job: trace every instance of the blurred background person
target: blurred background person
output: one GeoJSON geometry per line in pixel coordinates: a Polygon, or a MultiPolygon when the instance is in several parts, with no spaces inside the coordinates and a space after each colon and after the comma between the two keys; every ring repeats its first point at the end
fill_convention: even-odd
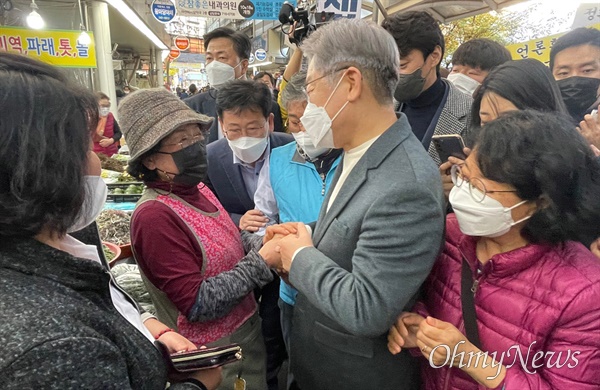
{"type": "Polygon", "coordinates": [[[482,82],[492,69],[504,63],[512,60],[510,52],[504,47],[498,43],[492,40],[484,38],[480,38],[470,40],[460,45],[453,54],[451,62],[452,66],[452,70],[448,78],[458,89],[472,96],[482,82]]]}
{"type": "Polygon", "coordinates": [[[93,139],[94,146],[92,150],[96,153],[100,153],[110,157],[118,152],[122,135],[120,128],[114,116],[110,111],[111,107],[111,103],[109,97],[105,94],[97,91],[96,96],[99,108],[99,120],[93,139]]]}

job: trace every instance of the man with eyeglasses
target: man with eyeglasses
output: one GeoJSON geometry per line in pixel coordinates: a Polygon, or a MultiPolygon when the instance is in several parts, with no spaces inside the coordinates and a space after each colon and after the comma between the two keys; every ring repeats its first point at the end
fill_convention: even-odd
{"type": "MultiPolygon", "coordinates": [[[[206,65],[205,70],[210,88],[206,91],[192,96],[183,101],[197,113],[215,117],[217,113],[216,106],[217,91],[228,81],[241,79],[245,81],[249,63],[248,61],[251,51],[251,43],[249,37],[242,32],[236,31],[226,27],[221,27],[211,31],[204,35],[204,46],[206,53],[206,65]]],[[[269,110],[274,116],[274,131],[283,133],[283,126],[279,106],[270,98],[269,110]]],[[[211,127],[207,142],[211,143],[225,137],[219,122],[214,121],[211,127]]]]}
{"type": "Polygon", "coordinates": [[[323,204],[316,224],[295,223],[268,227],[265,236],[266,243],[261,252],[269,265],[286,276],[298,291],[292,323],[290,346],[291,368],[300,388],[308,390],[357,389],[398,390],[419,388],[418,362],[406,350],[394,356],[387,351],[387,331],[400,313],[414,304],[420,286],[428,275],[440,248],[445,218],[442,188],[435,164],[413,134],[405,114],[395,114],[393,95],[398,80],[399,58],[398,49],[392,37],[379,26],[363,20],[339,20],[319,28],[304,43],[303,50],[309,60],[306,87],[309,102],[300,120],[314,147],[342,148],[344,153],[323,204]]]}
{"type": "MultiPolygon", "coordinates": [[[[259,210],[255,210],[254,200],[261,172],[269,169],[269,160],[272,149],[287,144],[294,139],[288,134],[274,132],[274,116],[271,112],[272,97],[269,88],[261,83],[248,80],[236,80],[225,83],[218,91],[216,109],[219,123],[225,137],[207,146],[208,170],[206,185],[213,191],[236,225],[240,226],[240,220],[262,221],[266,218],[259,210]]],[[[270,389],[277,389],[277,373],[286,355],[279,318],[280,314],[277,305],[279,293],[279,277],[261,289],[260,315],[263,321],[263,334],[268,354],[267,371],[267,381],[270,389]]]]}

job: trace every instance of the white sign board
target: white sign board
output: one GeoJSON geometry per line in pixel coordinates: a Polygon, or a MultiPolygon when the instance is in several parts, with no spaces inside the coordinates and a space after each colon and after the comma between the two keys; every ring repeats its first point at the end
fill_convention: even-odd
{"type": "Polygon", "coordinates": [[[574,22],[571,28],[573,29],[575,28],[584,27],[588,26],[592,24],[600,23],[600,1],[595,3],[584,3],[579,6],[576,12],[574,22]]]}

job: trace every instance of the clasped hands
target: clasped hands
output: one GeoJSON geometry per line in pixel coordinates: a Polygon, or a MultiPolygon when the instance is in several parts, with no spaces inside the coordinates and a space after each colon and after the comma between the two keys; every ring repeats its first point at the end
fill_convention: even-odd
{"type": "Polygon", "coordinates": [[[277,271],[279,275],[285,278],[289,273],[294,253],[300,248],[313,246],[311,235],[303,223],[291,222],[267,227],[263,241],[263,246],[259,252],[269,267],[277,271]]]}
{"type": "Polygon", "coordinates": [[[456,366],[458,362],[454,353],[466,352],[478,350],[455,326],[451,324],[432,317],[423,318],[420,314],[404,312],[398,318],[396,322],[391,328],[388,335],[388,349],[394,355],[400,352],[402,348],[419,348],[423,356],[437,366],[446,365],[456,366]],[[451,356],[447,355],[450,350],[451,356]]]}

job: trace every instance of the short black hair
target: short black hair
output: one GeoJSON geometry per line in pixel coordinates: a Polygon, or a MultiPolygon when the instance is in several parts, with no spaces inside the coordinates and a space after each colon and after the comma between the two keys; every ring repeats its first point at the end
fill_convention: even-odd
{"type": "Polygon", "coordinates": [[[127,166],[127,172],[133,177],[137,180],[146,182],[150,182],[157,181],[159,178],[158,173],[156,169],[152,170],[148,169],[144,164],[144,160],[148,157],[156,153],[161,149],[162,145],[161,141],[156,145],[148,151],[143,154],[138,158],[134,160],[129,162],[127,166]]]}
{"type": "Polygon", "coordinates": [[[224,111],[231,111],[235,114],[245,110],[249,110],[261,113],[266,118],[270,115],[273,102],[271,92],[267,86],[262,83],[248,80],[234,80],[224,84],[217,92],[217,101],[216,101],[218,117],[222,118],[224,111]]]}
{"type": "Polygon", "coordinates": [[[86,200],[84,179],[92,132],[98,123],[98,103],[94,94],[70,82],[63,72],[52,66],[22,55],[1,52],[0,57],[0,106],[3,112],[0,118],[0,244],[10,238],[26,238],[35,236],[45,228],[62,237],[73,224],[86,200]]]}
{"type": "Polygon", "coordinates": [[[441,47],[441,58],[444,58],[445,46],[444,38],[438,23],[433,17],[426,12],[422,11],[409,11],[411,12],[400,13],[390,16],[383,21],[382,27],[392,35],[398,47],[401,58],[406,56],[413,50],[419,50],[425,59],[434,51],[436,46],[441,47]]]}
{"type": "Polygon", "coordinates": [[[197,91],[197,86],[195,84],[191,84],[189,87],[189,91],[193,94],[195,94],[197,91]]]}
{"type": "Polygon", "coordinates": [[[521,199],[538,202],[538,209],[526,223],[521,234],[531,242],[556,244],[569,240],[580,241],[587,246],[600,236],[600,203],[597,198],[600,191],[600,161],[593,153],[588,143],[575,128],[567,115],[526,110],[507,113],[483,127],[474,148],[478,164],[483,176],[491,180],[512,185],[521,199]]]}
{"type": "Polygon", "coordinates": [[[454,65],[462,65],[480,69],[484,71],[489,71],[498,66],[504,63],[512,60],[511,54],[505,47],[490,39],[484,38],[472,39],[460,45],[453,54],[451,63],[454,65]]]}
{"type": "Polygon", "coordinates": [[[262,79],[265,75],[268,76],[273,86],[275,86],[275,82],[274,78],[269,72],[263,71],[256,74],[253,79],[255,81],[259,81],[257,80],[262,79]]]}
{"type": "Polygon", "coordinates": [[[567,110],[555,80],[548,67],[536,59],[525,59],[514,61],[509,61],[493,69],[484,80],[482,84],[475,92],[471,112],[471,125],[478,128],[481,123],[479,115],[482,99],[486,93],[492,92],[511,102],[520,110],[531,109],[546,112],[556,112],[567,114],[567,110]]]}
{"type": "Polygon", "coordinates": [[[233,47],[240,60],[249,59],[251,51],[251,42],[248,36],[241,32],[234,31],[233,29],[226,27],[220,27],[205,34],[203,38],[204,40],[204,47],[207,51],[209,43],[212,39],[221,38],[225,38],[230,39],[233,43],[233,47]]]}
{"type": "Polygon", "coordinates": [[[553,70],[555,58],[558,53],[569,48],[584,45],[591,45],[600,47],[600,30],[593,28],[587,28],[581,27],[570,32],[557,39],[553,45],[550,52],[550,69],[553,70]]]}

